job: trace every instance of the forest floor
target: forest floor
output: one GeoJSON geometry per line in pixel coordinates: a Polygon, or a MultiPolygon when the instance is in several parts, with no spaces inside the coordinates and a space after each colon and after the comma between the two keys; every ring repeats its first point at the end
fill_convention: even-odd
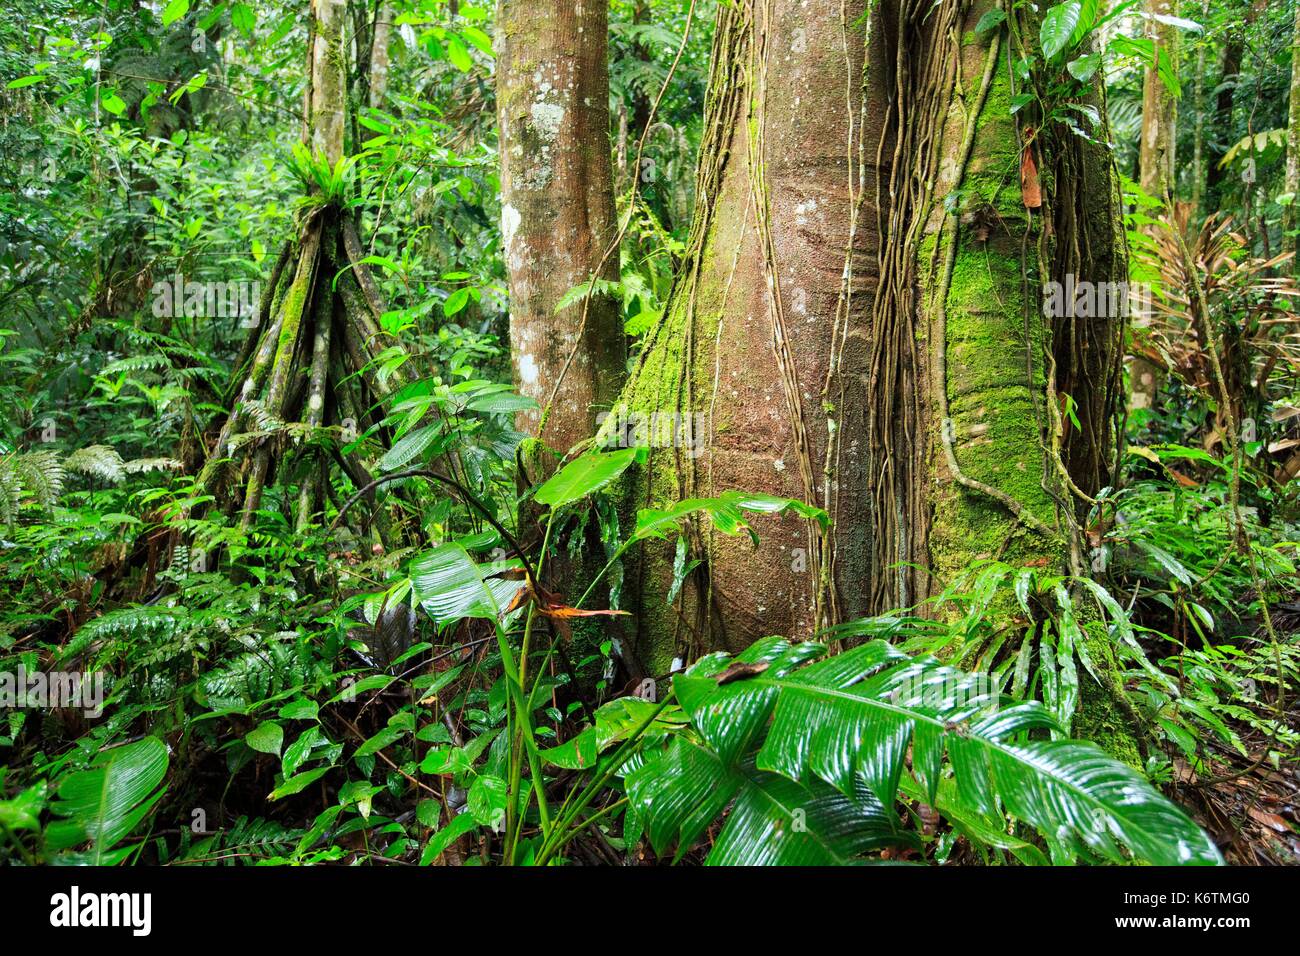
{"type": "MultiPolygon", "coordinates": [[[[1213,764],[1214,776],[1198,776],[1184,761],[1176,760],[1175,799],[1193,812],[1194,819],[1212,836],[1230,865],[1300,865],[1300,766],[1294,761],[1282,762],[1277,770],[1254,755],[1267,752],[1272,743],[1261,730],[1242,726],[1235,727],[1252,757],[1247,757],[1223,749],[1221,760],[1213,764]]],[[[1287,710],[1287,725],[1300,727],[1300,701],[1293,701],[1287,710]]]]}

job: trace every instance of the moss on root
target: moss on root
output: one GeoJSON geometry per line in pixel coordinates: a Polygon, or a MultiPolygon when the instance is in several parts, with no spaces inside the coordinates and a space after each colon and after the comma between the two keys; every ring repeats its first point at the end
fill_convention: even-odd
{"type": "MultiPolygon", "coordinates": [[[[997,70],[976,123],[975,147],[953,196],[947,199],[952,215],[939,236],[933,230],[916,247],[924,301],[931,303],[932,314],[943,316],[928,333],[943,329],[943,379],[934,383],[948,409],[952,450],[963,475],[1005,494],[1045,526],[1055,525],[1055,502],[1045,486],[1046,442],[1041,404],[1046,400],[1045,355],[1051,333],[1041,311],[1032,250],[1040,227],[1035,214],[1026,208],[1020,182],[1021,144],[1011,106],[1011,84],[1004,68],[997,70]],[[937,265],[952,256],[949,285],[937,289],[937,265]]],[[[1066,571],[1067,541],[1029,530],[1005,503],[962,486],[950,475],[942,475],[943,461],[935,456],[929,545],[932,571],[945,582],[976,559],[999,559],[1010,563],[1066,571]]],[[[1116,758],[1140,768],[1141,755],[1131,715],[1120,702],[1119,669],[1109,643],[1089,635],[1087,652],[1101,678],[1100,683],[1080,667],[1080,699],[1072,734],[1093,741],[1116,758]]],[[[942,448],[944,422],[930,422],[932,448],[942,448]]],[[[1016,605],[1008,593],[1005,605],[993,608],[993,615],[1011,617],[1016,605]]]]}

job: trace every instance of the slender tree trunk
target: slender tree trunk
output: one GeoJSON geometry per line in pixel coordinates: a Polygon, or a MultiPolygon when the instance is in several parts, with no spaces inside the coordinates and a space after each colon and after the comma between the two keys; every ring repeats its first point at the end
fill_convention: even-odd
{"type": "MultiPolygon", "coordinates": [[[[1205,78],[1209,43],[1202,37],[1197,41],[1197,54],[1193,89],[1192,106],[1194,120],[1191,195],[1192,221],[1198,221],[1202,214],[1202,209],[1206,174],[1205,167],[1205,78]]],[[[1209,2],[1202,2],[1200,9],[1200,22],[1204,25],[1209,13],[1209,2]]]]}
{"type": "MultiPolygon", "coordinates": [[[[1175,161],[1177,100],[1159,76],[1158,66],[1154,63],[1147,67],[1144,77],[1142,127],[1140,146],[1140,185],[1144,191],[1168,205],[1172,203],[1175,191],[1175,161]]],[[[1148,19],[1148,37],[1152,40],[1157,57],[1167,57],[1176,72],[1178,28],[1154,19],[1155,15],[1172,16],[1176,10],[1175,0],[1146,0],[1145,10],[1152,19],[1148,19]]]]}
{"type": "Polygon", "coordinates": [[[509,289],[511,342],[516,382],[522,395],[536,400],[538,408],[520,414],[518,426],[561,453],[593,434],[598,413],[612,405],[625,375],[626,349],[618,299],[600,291],[557,312],[557,305],[569,291],[591,280],[617,281],[619,273],[618,253],[610,250],[616,234],[609,136],[607,53],[607,5],[595,2],[573,4],[570,0],[501,0],[498,7],[497,99],[499,115],[503,238],[509,289]]]}
{"type": "MultiPolygon", "coordinates": [[[[1147,69],[1144,76],[1142,124],[1139,154],[1139,184],[1144,192],[1161,202],[1172,215],[1175,189],[1175,162],[1177,101],[1160,76],[1158,64],[1154,62],[1147,69]]],[[[1153,409],[1160,394],[1164,375],[1162,368],[1151,359],[1135,354],[1129,361],[1129,409],[1153,409]]],[[[1173,16],[1177,8],[1173,0],[1145,0],[1145,12],[1152,18],[1147,21],[1147,34],[1153,43],[1156,58],[1167,57],[1176,70],[1177,62],[1177,27],[1153,19],[1157,15],[1173,16]]],[[[1146,318],[1140,316],[1135,323],[1135,334],[1140,335],[1146,318]]]]}
{"type": "Polygon", "coordinates": [[[387,90],[390,60],[390,42],[393,12],[391,4],[385,0],[378,5],[373,28],[373,39],[370,60],[370,79],[368,93],[368,105],[374,110],[382,107],[387,90]]]}
{"type": "MultiPolygon", "coordinates": [[[[1297,229],[1296,205],[1300,198],[1300,4],[1297,5],[1292,47],[1292,74],[1290,87],[1288,137],[1284,192],[1291,195],[1290,204],[1284,208],[1283,226],[1284,234],[1297,229]]],[[[1289,237],[1283,236],[1284,249],[1300,254],[1300,237],[1289,237]]],[[[1297,264],[1293,260],[1291,270],[1296,272],[1297,264]]]]}

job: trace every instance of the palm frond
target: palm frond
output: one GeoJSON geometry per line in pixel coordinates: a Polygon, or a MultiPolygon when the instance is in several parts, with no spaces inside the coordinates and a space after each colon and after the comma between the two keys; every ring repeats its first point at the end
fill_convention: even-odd
{"type": "MultiPolygon", "coordinates": [[[[1084,741],[1039,738],[1061,729],[1050,712],[1036,701],[1004,706],[983,675],[964,673],[929,657],[913,658],[878,640],[830,657],[823,645],[768,638],[735,658],[711,654],[674,680],[674,690],[699,739],[685,738],[628,776],[629,793],[656,849],[702,834],[701,816],[713,818],[744,783],[743,769],[751,759],[756,772],[774,773],[814,794],[819,781],[830,786],[846,800],[860,800],[865,787],[880,808],[892,808],[905,772],[914,780],[927,803],[943,813],[1006,833],[1017,822],[1035,827],[1057,861],[1075,860],[1085,848],[1098,858],[1118,862],[1131,858],[1161,865],[1221,863],[1215,844],[1178,808],[1155,791],[1140,774],[1084,741]],[[680,749],[689,746],[708,753],[710,760],[680,749]]],[[[753,862],[752,856],[769,852],[761,844],[733,842],[729,828],[757,826],[749,817],[763,809],[766,826],[774,833],[793,824],[786,807],[776,801],[749,799],[743,816],[730,816],[717,841],[727,862],[753,862]]],[[[878,814],[864,812],[860,819],[866,833],[880,835],[878,814]]],[[[858,855],[854,842],[844,836],[835,845],[839,854],[858,855]]],[[[836,806],[830,817],[840,822],[844,807],[836,806]]],[[[814,852],[806,848],[791,853],[801,858],[814,852]]]]}

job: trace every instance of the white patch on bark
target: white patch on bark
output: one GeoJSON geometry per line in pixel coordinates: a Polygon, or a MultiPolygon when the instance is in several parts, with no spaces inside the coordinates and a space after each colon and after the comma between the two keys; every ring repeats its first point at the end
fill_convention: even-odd
{"type": "Polygon", "coordinates": [[[514,250],[514,244],[518,229],[522,220],[520,212],[508,203],[503,205],[501,214],[503,242],[508,264],[512,271],[517,269],[523,264],[516,261],[517,256],[514,250]]]}
{"type": "Polygon", "coordinates": [[[527,386],[536,384],[538,380],[538,367],[534,358],[531,354],[523,354],[520,358],[519,368],[521,383],[527,386]]]}
{"type": "Polygon", "coordinates": [[[563,106],[538,100],[531,106],[530,113],[536,130],[541,140],[548,145],[555,141],[564,118],[565,110],[563,106]]]}

